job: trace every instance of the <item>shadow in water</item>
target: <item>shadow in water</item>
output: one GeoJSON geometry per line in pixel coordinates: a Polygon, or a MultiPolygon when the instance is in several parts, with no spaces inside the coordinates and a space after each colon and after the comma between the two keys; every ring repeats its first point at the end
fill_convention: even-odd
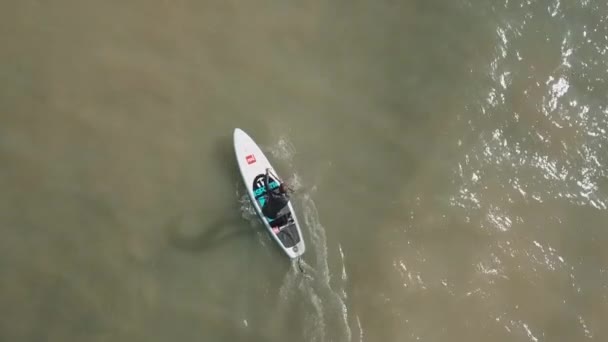
{"type": "Polygon", "coordinates": [[[202,252],[209,251],[220,246],[227,245],[231,242],[241,237],[253,235],[256,231],[248,226],[240,216],[232,214],[217,219],[208,224],[201,225],[185,223],[185,215],[181,215],[176,217],[169,222],[166,230],[170,244],[178,249],[191,252],[202,252]]]}
{"type": "MultiPolygon", "coordinates": [[[[207,225],[200,222],[209,222],[204,216],[197,214],[190,215],[183,213],[172,218],[166,225],[166,231],[170,244],[177,248],[185,251],[198,252],[207,251],[229,243],[241,237],[254,234],[256,230],[252,228],[242,216],[238,198],[231,196],[226,198],[228,209],[221,214],[214,214],[217,218],[207,225]]],[[[234,189],[235,180],[238,186],[242,186],[242,183],[237,181],[241,178],[235,158],[232,141],[232,130],[225,136],[221,137],[216,145],[215,154],[217,161],[216,165],[222,168],[221,174],[225,176],[216,181],[224,183],[224,189],[234,189]]],[[[234,194],[239,192],[230,190],[228,194],[234,194]]],[[[224,197],[217,195],[216,199],[224,199],[224,197]]]]}

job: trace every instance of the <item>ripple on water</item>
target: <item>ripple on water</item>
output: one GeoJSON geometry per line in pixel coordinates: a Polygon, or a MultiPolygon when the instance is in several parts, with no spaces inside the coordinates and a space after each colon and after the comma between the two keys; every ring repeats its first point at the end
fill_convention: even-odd
{"type": "MultiPolygon", "coordinates": [[[[520,280],[528,285],[522,292],[536,293],[545,281],[559,279],[572,286],[565,289],[551,282],[559,291],[559,307],[566,307],[566,299],[576,302],[578,297],[584,295],[584,284],[577,277],[582,266],[571,259],[567,249],[578,242],[562,242],[559,234],[551,230],[566,229],[560,219],[564,217],[563,208],[587,207],[602,211],[608,210],[608,193],[604,189],[608,162],[608,104],[605,98],[605,90],[598,92],[600,86],[606,87],[594,74],[606,75],[608,35],[604,26],[601,38],[595,31],[595,39],[588,39],[594,29],[586,25],[582,28],[567,21],[568,9],[559,1],[550,1],[545,10],[562,35],[554,40],[558,56],[541,67],[526,45],[534,43],[534,21],[539,14],[531,11],[500,26],[496,31],[496,50],[486,69],[490,83],[460,120],[469,125],[467,135],[455,138],[461,154],[452,173],[457,188],[450,196],[450,206],[461,212],[466,222],[481,222],[481,229],[491,237],[487,246],[482,246],[473,264],[477,276],[463,293],[464,297],[482,297],[495,304],[492,319],[510,334],[535,342],[546,339],[543,322],[530,319],[517,307],[513,311],[504,301],[504,285],[520,280]],[[556,225],[552,224],[550,215],[555,215],[556,225]]],[[[593,330],[593,320],[588,320],[591,311],[570,303],[566,309],[580,328],[580,337],[597,337],[593,330]]],[[[393,265],[408,285],[412,271],[398,261],[393,265]]],[[[581,1],[581,7],[600,6],[589,1],[581,1]]],[[[532,2],[520,2],[521,6],[533,6],[532,2]]],[[[447,289],[449,281],[440,282],[447,289]]],[[[586,229],[582,226],[570,229],[586,229]]]]}

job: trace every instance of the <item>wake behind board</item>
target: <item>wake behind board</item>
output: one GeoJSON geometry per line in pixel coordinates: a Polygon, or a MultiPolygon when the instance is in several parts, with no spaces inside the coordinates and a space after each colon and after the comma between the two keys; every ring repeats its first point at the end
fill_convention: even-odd
{"type": "Polygon", "coordinates": [[[269,182],[269,187],[273,189],[279,186],[279,179],[273,178],[276,173],[269,161],[255,142],[245,132],[237,128],[234,131],[234,146],[238,165],[250,198],[258,215],[273,238],[287,255],[292,259],[301,256],[305,251],[305,246],[299,224],[291,203],[289,202],[287,208],[281,216],[274,220],[271,220],[262,214],[262,208],[266,200],[266,190],[264,184],[264,178],[266,173],[266,169],[270,168],[271,174],[269,182]]]}

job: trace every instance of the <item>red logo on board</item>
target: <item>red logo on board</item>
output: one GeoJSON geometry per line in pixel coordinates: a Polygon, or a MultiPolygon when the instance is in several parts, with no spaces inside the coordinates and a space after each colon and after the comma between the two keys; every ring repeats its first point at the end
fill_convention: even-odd
{"type": "Polygon", "coordinates": [[[254,155],[252,154],[246,156],[246,160],[248,164],[252,164],[256,162],[256,159],[254,155]]]}

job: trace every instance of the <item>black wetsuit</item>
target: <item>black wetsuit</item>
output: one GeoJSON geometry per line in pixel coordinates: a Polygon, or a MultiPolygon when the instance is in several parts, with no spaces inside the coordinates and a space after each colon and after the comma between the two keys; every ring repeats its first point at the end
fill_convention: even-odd
{"type": "Polygon", "coordinates": [[[272,220],[276,219],[280,211],[288,204],[289,200],[288,195],[280,190],[280,188],[270,189],[269,182],[269,176],[267,173],[264,179],[264,184],[266,191],[266,201],[262,209],[263,214],[268,218],[272,220]]]}

